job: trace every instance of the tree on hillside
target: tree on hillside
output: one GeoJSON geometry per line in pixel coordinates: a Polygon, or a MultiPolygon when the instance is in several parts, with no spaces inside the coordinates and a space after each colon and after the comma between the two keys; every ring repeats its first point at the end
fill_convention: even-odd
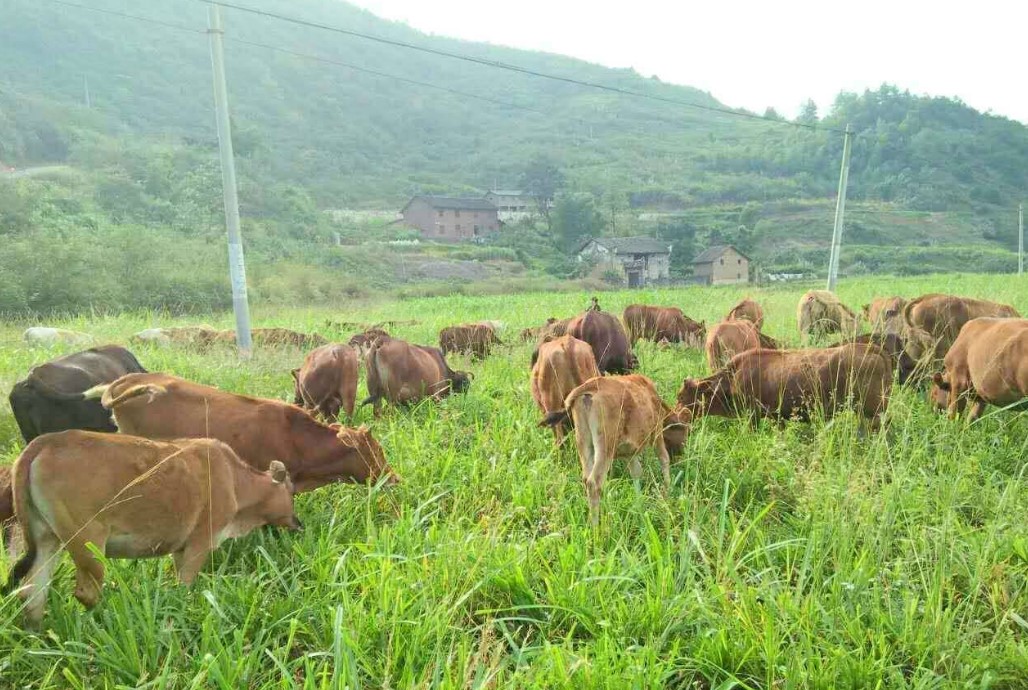
{"type": "Polygon", "coordinates": [[[572,253],[585,238],[600,236],[604,223],[604,219],[596,207],[592,198],[584,195],[567,195],[559,198],[553,206],[552,219],[552,228],[558,244],[565,253],[572,253]]]}
{"type": "Polygon", "coordinates": [[[816,124],[818,121],[818,109],[816,104],[813,100],[808,98],[806,102],[801,105],[800,112],[796,119],[797,122],[805,124],[816,124]]]}
{"type": "Polygon", "coordinates": [[[546,221],[549,229],[553,231],[553,224],[551,212],[557,194],[565,185],[565,176],[552,160],[544,156],[538,156],[529,162],[521,176],[520,183],[523,191],[531,196],[536,203],[540,214],[546,221]]]}
{"type": "Polygon", "coordinates": [[[670,270],[672,275],[676,277],[685,277],[691,274],[691,262],[696,253],[696,227],[690,222],[682,218],[671,218],[660,221],[657,230],[657,238],[670,241],[672,245],[672,251],[670,259],[670,270]]]}

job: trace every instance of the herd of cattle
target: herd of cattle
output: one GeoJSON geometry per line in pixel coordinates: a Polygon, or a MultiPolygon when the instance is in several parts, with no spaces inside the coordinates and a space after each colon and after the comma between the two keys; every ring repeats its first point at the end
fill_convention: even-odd
{"type": "MultiPolygon", "coordinates": [[[[76,568],[76,598],[89,608],[98,601],[104,572],[87,543],[111,557],[134,558],[173,555],[180,579],[189,584],[217,544],[267,524],[299,529],[292,495],[336,482],[391,483],[399,481],[370,430],[339,425],[339,414],[353,420],[361,362],[376,418],[382,402],[406,405],[466,390],[473,375],[451,369],[445,355],[457,352],[484,359],[501,342],[499,321],[447,327],[439,333],[439,348],[410,344],[379,328],[366,329],[342,345],[283,329],[255,330],[255,342],[315,347],[293,373],[294,403],[238,395],[165,374],[147,372],[131,352],[114,344],[92,348],[36,366],[12,390],[9,403],[27,446],[11,468],[0,468],[0,516],[8,545],[16,518],[25,550],[10,572],[5,594],[22,583],[28,624],[41,622],[53,565],[63,548],[70,553],[76,568]]],[[[765,317],[760,305],[746,298],[710,329],[673,307],[630,305],[619,319],[601,309],[595,297],[583,314],[522,331],[521,340],[537,342],[531,357],[530,392],[559,443],[573,429],[592,522],[598,522],[601,489],[613,459],[627,456],[632,477],[640,475],[639,451],[653,446],[660,460],[664,484],[670,485],[670,459],[683,448],[692,422],[703,415],[808,420],[851,408],[871,431],[879,429],[894,384],[929,388],[928,400],[955,417],[970,403],[970,418],[981,415],[985,404],[1022,408],[1028,395],[1028,322],[1007,304],[934,293],[908,301],[898,297],[875,299],[859,317],[828,291],[810,291],[801,298],[796,318],[805,347],[788,350],[762,332],[765,317]],[[633,349],[640,339],[705,349],[710,376],[684,379],[673,407],[660,398],[652,380],[633,372],[640,366],[633,349]],[[839,337],[829,346],[809,347],[810,340],[839,337]],[[862,320],[871,330],[860,335],[862,320]]],[[[209,327],[152,329],[133,336],[133,342],[203,348],[234,339],[209,327]]],[[[29,329],[25,339],[39,343],[42,331],[55,331],[67,343],[82,335],[55,329],[29,329]]]]}

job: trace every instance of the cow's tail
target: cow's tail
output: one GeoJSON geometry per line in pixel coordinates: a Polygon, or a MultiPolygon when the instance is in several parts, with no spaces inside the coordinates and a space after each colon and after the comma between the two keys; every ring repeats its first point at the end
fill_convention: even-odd
{"type": "Polygon", "coordinates": [[[39,442],[33,442],[28,445],[16,461],[12,470],[12,483],[15,514],[19,522],[23,536],[24,553],[11,569],[7,581],[0,590],[0,595],[6,596],[15,589],[35,565],[38,555],[38,550],[30,526],[30,513],[33,509],[31,502],[30,473],[31,465],[39,453],[39,442]]]}
{"type": "Polygon", "coordinates": [[[100,398],[102,406],[106,409],[114,409],[126,402],[135,398],[146,395],[149,403],[157,396],[167,393],[167,388],[154,384],[138,384],[129,387],[117,395],[112,393],[112,384],[107,384],[89,389],[82,395],[86,399],[93,399],[100,398]]]}
{"type": "Polygon", "coordinates": [[[567,409],[562,409],[548,413],[539,424],[540,427],[555,427],[561,424],[567,423],[569,420],[569,413],[567,409]]]}

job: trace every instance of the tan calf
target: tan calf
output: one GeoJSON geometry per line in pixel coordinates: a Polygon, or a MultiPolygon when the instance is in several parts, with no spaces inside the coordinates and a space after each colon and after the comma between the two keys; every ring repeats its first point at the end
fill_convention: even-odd
{"type": "Polygon", "coordinates": [[[810,290],[802,296],[798,304],[797,313],[798,328],[805,343],[810,338],[832,333],[841,333],[846,336],[854,337],[859,329],[859,322],[855,314],[831,292],[823,290],[810,290]]]}
{"type": "Polygon", "coordinates": [[[144,558],[173,555],[179,580],[190,585],[209,554],[226,538],[242,536],[267,523],[299,530],[300,524],[295,516],[289,475],[282,463],[274,462],[267,472],[259,472],[240,460],[228,445],[210,438],[160,442],[133,437],[75,430],[46,435],[33,440],[14,465],[14,492],[17,516],[24,535],[26,554],[15,564],[5,589],[9,591],[27,576],[26,615],[29,625],[38,625],[42,620],[51,575],[62,547],[68,551],[77,567],[75,597],[89,609],[99,601],[105,568],[89,549],[89,543],[109,558],[144,558]]]}
{"type": "Polygon", "coordinates": [[[335,422],[341,409],[345,412],[347,419],[353,419],[359,375],[359,361],[357,352],[349,346],[338,344],[330,344],[311,351],[300,368],[292,370],[295,386],[294,404],[316,412],[329,422],[335,422]]]}
{"type": "Polygon", "coordinates": [[[651,380],[641,375],[595,377],[573,390],[565,400],[565,409],[548,414],[541,424],[551,426],[563,422],[570,416],[573,422],[579,456],[593,525],[598,524],[600,499],[605,478],[615,457],[631,457],[629,470],[632,477],[637,478],[642,474],[638,455],[644,448],[654,446],[660,460],[665,487],[670,487],[670,456],[680,451],[685,441],[691,416],[688,411],[670,409],[660,398],[651,380]]]}
{"type": "Polygon", "coordinates": [[[947,408],[950,418],[958,416],[969,402],[973,403],[968,416],[972,421],[979,417],[987,404],[1004,407],[1018,403],[1028,397],[1028,319],[996,318],[977,318],[966,323],[944,358],[945,374],[934,374],[932,396],[937,406],[947,408]]]}
{"type": "MultiPolygon", "coordinates": [[[[592,349],[588,344],[571,336],[566,335],[553,340],[544,342],[533,356],[533,366],[531,374],[531,389],[532,397],[545,415],[563,408],[566,396],[585,381],[600,376],[592,349]]],[[[552,426],[558,444],[563,441],[567,424],[559,423],[552,426]]]]}
{"type": "Polygon", "coordinates": [[[751,349],[757,348],[778,349],[778,343],[768,336],[761,333],[755,323],[741,319],[722,322],[709,329],[705,345],[705,349],[709,368],[712,372],[721,368],[738,353],[751,349]]]}

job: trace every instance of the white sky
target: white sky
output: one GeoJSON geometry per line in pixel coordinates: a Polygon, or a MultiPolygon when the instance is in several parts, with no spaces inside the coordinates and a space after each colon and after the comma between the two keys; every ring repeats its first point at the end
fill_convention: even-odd
{"type": "Polygon", "coordinates": [[[861,91],[888,82],[918,94],[958,97],[968,105],[1028,123],[1028,4],[1021,0],[857,0],[850,2],[823,0],[519,0],[501,3],[491,0],[349,0],[385,18],[401,21],[428,33],[567,55],[613,67],[633,67],[643,75],[703,89],[728,105],[763,112],[767,105],[792,118],[805,98],[814,98],[823,116],[839,91],[861,91]]]}

